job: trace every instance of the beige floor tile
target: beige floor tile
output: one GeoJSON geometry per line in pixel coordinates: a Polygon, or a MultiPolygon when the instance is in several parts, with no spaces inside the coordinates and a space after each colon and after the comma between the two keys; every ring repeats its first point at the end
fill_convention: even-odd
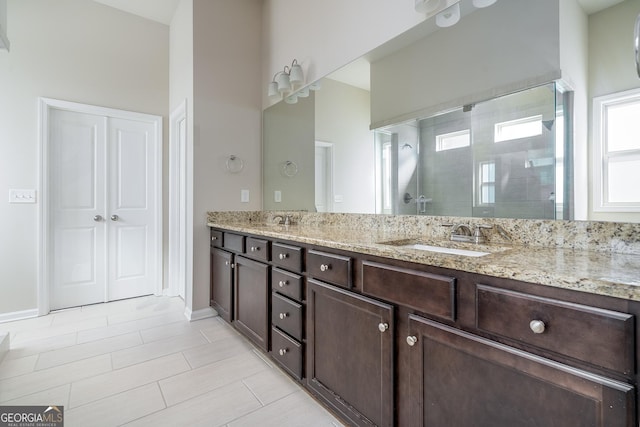
{"type": "Polygon", "coordinates": [[[207,393],[130,423],[126,427],[141,427],[146,426],[153,427],[165,425],[170,426],[188,426],[193,427],[197,426],[208,427],[224,425],[228,422],[245,414],[254,411],[262,406],[249,390],[240,383],[236,382],[207,393]]]}
{"type": "Polygon", "coordinates": [[[146,362],[78,381],[72,383],[69,407],[74,408],[100,399],[154,382],[189,370],[189,366],[180,352],[146,362]]]}
{"type": "Polygon", "coordinates": [[[248,414],[229,423],[228,427],[254,427],[256,426],[265,427],[332,427],[341,425],[334,417],[315,402],[303,391],[298,391],[287,396],[260,409],[248,414]]]}
{"type": "Polygon", "coordinates": [[[236,357],[215,363],[160,381],[160,386],[166,401],[169,406],[174,405],[218,388],[241,380],[245,378],[267,369],[272,369],[265,364],[261,359],[251,352],[247,352],[241,354],[236,357]]]}
{"type": "Polygon", "coordinates": [[[118,426],[161,410],[165,408],[165,404],[156,382],[105,398],[95,402],[65,411],[65,425],[69,427],[79,426],[104,427],[118,426]]]}
{"type": "Polygon", "coordinates": [[[164,339],[122,350],[116,351],[112,353],[112,361],[114,369],[118,369],[154,359],[166,355],[171,354],[202,345],[208,342],[198,331],[192,331],[186,335],[164,339]]]}
{"type": "Polygon", "coordinates": [[[233,336],[228,338],[215,341],[215,342],[200,346],[183,351],[185,357],[193,369],[209,364],[233,357],[237,356],[243,352],[249,352],[254,349],[248,342],[236,336],[233,336]]]}
{"type": "Polygon", "coordinates": [[[107,324],[107,320],[105,316],[87,319],[80,322],[76,322],[68,323],[56,326],[54,325],[47,327],[35,329],[24,330],[16,333],[15,337],[12,337],[11,343],[19,344],[26,343],[33,340],[40,340],[44,338],[48,338],[65,335],[71,333],[106,326],[107,324]]]}
{"type": "Polygon", "coordinates": [[[108,323],[111,325],[160,315],[171,312],[176,313],[179,309],[184,310],[184,302],[179,298],[159,298],[156,300],[152,300],[147,298],[130,310],[123,312],[118,312],[108,315],[108,323]]]}
{"type": "Polygon", "coordinates": [[[227,338],[231,336],[238,336],[238,332],[230,325],[223,321],[218,316],[213,318],[217,324],[213,324],[209,327],[200,329],[201,331],[210,342],[214,342],[220,339],[227,338]]]}
{"type": "Polygon", "coordinates": [[[37,370],[43,369],[104,354],[112,353],[111,352],[136,346],[142,344],[142,340],[138,332],[131,333],[101,340],[72,346],[61,349],[45,352],[40,354],[36,365],[37,370]]]}
{"type": "Polygon", "coordinates": [[[264,371],[244,379],[243,382],[253,393],[260,401],[263,405],[267,405],[288,395],[300,390],[300,386],[277,369],[264,371]]]}
{"type": "Polygon", "coordinates": [[[215,318],[208,318],[202,320],[191,322],[185,321],[181,321],[166,325],[149,328],[141,331],[141,334],[144,342],[146,343],[163,339],[177,336],[215,326],[219,324],[215,318]]]}
{"type": "Polygon", "coordinates": [[[14,399],[71,382],[80,380],[107,372],[111,370],[111,362],[109,354],[95,357],[23,375],[11,378],[0,380],[0,402],[14,399]]]}
{"type": "Polygon", "coordinates": [[[7,332],[10,332],[12,337],[18,332],[26,330],[37,329],[43,328],[51,325],[53,319],[49,316],[41,316],[37,317],[9,322],[7,322],[0,324],[0,329],[7,332]]]}
{"type": "Polygon", "coordinates": [[[34,371],[35,366],[39,355],[33,355],[25,357],[14,359],[7,359],[0,363],[0,379],[4,379],[26,374],[34,371]]]}
{"type": "Polygon", "coordinates": [[[171,324],[177,322],[184,323],[186,320],[182,313],[172,312],[135,320],[128,322],[120,323],[99,328],[90,329],[78,332],[78,343],[83,343],[93,341],[124,334],[146,329],[158,326],[171,324]]]}
{"type": "Polygon", "coordinates": [[[50,315],[53,319],[51,325],[54,326],[59,326],[65,324],[86,321],[84,320],[100,317],[104,317],[106,320],[106,315],[102,314],[83,311],[81,307],[77,307],[75,308],[51,312],[50,315]]]}
{"type": "Polygon", "coordinates": [[[4,402],[1,403],[8,406],[15,405],[30,405],[65,406],[65,411],[68,406],[70,387],[70,383],[31,394],[17,398],[17,399],[4,402]]]}
{"type": "Polygon", "coordinates": [[[4,360],[7,360],[21,358],[32,355],[36,355],[40,353],[56,349],[63,348],[75,345],[77,341],[77,335],[75,332],[66,335],[40,339],[21,343],[11,342],[10,345],[10,350],[4,360]]]}

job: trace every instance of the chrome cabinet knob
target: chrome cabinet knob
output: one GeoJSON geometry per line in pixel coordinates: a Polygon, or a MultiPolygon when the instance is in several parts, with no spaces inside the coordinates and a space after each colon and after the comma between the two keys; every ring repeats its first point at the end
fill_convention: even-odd
{"type": "Polygon", "coordinates": [[[213,241],[217,240],[217,236],[212,236],[211,239],[211,241],[213,241]]]}
{"type": "Polygon", "coordinates": [[[251,252],[255,252],[260,250],[260,247],[251,247],[250,250],[251,252]]]}
{"type": "Polygon", "coordinates": [[[406,341],[409,346],[413,346],[418,342],[418,338],[415,336],[408,336],[406,339],[406,341]]]}
{"type": "Polygon", "coordinates": [[[110,215],[112,216],[110,217],[112,221],[117,221],[119,220],[119,216],[115,214],[112,214],[114,215],[110,215]]]}
{"type": "Polygon", "coordinates": [[[288,254],[286,253],[280,253],[279,255],[279,259],[282,260],[286,259],[288,258],[288,254]]]}
{"type": "Polygon", "coordinates": [[[287,313],[280,313],[279,316],[279,318],[283,320],[289,316],[289,314],[287,313]]]}
{"type": "Polygon", "coordinates": [[[531,330],[536,334],[540,334],[544,333],[546,326],[544,322],[540,320],[532,320],[529,325],[531,330]]]}
{"type": "Polygon", "coordinates": [[[278,282],[279,287],[285,287],[283,286],[288,285],[288,281],[282,281],[282,280],[278,282]]]}
{"type": "Polygon", "coordinates": [[[388,323],[381,323],[383,322],[379,323],[378,328],[380,332],[384,332],[388,330],[389,326],[388,323]]]}
{"type": "Polygon", "coordinates": [[[288,349],[284,348],[286,349],[280,349],[279,352],[280,356],[284,356],[287,352],[288,354],[288,349]]]}
{"type": "Polygon", "coordinates": [[[225,261],[225,265],[228,266],[230,265],[230,262],[229,261],[225,261]]]}
{"type": "Polygon", "coordinates": [[[330,270],[331,266],[330,264],[321,264],[320,269],[323,272],[330,270]]]}
{"type": "Polygon", "coordinates": [[[95,222],[99,222],[103,220],[103,217],[100,215],[95,215],[93,218],[93,219],[95,222]]]}

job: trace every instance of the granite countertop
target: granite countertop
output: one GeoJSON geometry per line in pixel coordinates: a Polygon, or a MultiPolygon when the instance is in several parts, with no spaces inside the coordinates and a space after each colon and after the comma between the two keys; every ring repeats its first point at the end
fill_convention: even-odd
{"type": "Polygon", "coordinates": [[[267,225],[263,223],[217,220],[206,224],[211,227],[244,233],[343,250],[480,274],[631,300],[640,301],[640,255],[633,254],[602,252],[575,249],[535,247],[499,244],[493,245],[479,245],[453,242],[425,237],[393,229],[382,228],[373,230],[352,229],[333,226],[283,225],[267,225]],[[415,242],[439,246],[489,252],[491,254],[479,257],[445,254],[403,247],[400,245],[415,242]]]}

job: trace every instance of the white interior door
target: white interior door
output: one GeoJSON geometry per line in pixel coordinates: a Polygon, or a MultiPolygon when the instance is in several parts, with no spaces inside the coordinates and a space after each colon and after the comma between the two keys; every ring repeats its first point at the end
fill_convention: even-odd
{"type": "Polygon", "coordinates": [[[57,110],[52,110],[50,118],[50,180],[51,200],[51,270],[50,303],[52,309],[101,302],[105,300],[106,272],[106,230],[104,218],[106,207],[104,194],[105,180],[106,118],[94,115],[57,110]]]}
{"type": "Polygon", "coordinates": [[[50,309],[57,309],[150,294],[154,292],[160,279],[159,226],[160,222],[158,186],[159,139],[157,123],[142,120],[110,117],[97,114],[51,109],[49,117],[49,203],[51,215],[50,226],[50,309]]]}
{"type": "Polygon", "coordinates": [[[108,124],[108,167],[107,180],[108,202],[108,262],[107,300],[113,300],[151,294],[158,279],[154,274],[157,270],[156,259],[153,255],[158,244],[155,232],[157,224],[156,203],[154,199],[155,173],[154,142],[156,138],[154,124],[117,118],[110,118],[108,124]]]}
{"type": "Polygon", "coordinates": [[[332,212],[333,208],[333,181],[332,177],[333,165],[333,147],[331,143],[316,141],[315,144],[315,206],[317,212],[332,212]]]}

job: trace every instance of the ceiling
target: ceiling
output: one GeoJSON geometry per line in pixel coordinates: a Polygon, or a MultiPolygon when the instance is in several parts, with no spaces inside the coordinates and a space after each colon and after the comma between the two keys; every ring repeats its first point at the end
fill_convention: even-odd
{"type": "Polygon", "coordinates": [[[149,19],[169,26],[174,13],[180,0],[92,0],[97,2],[123,11],[149,19]]]}

